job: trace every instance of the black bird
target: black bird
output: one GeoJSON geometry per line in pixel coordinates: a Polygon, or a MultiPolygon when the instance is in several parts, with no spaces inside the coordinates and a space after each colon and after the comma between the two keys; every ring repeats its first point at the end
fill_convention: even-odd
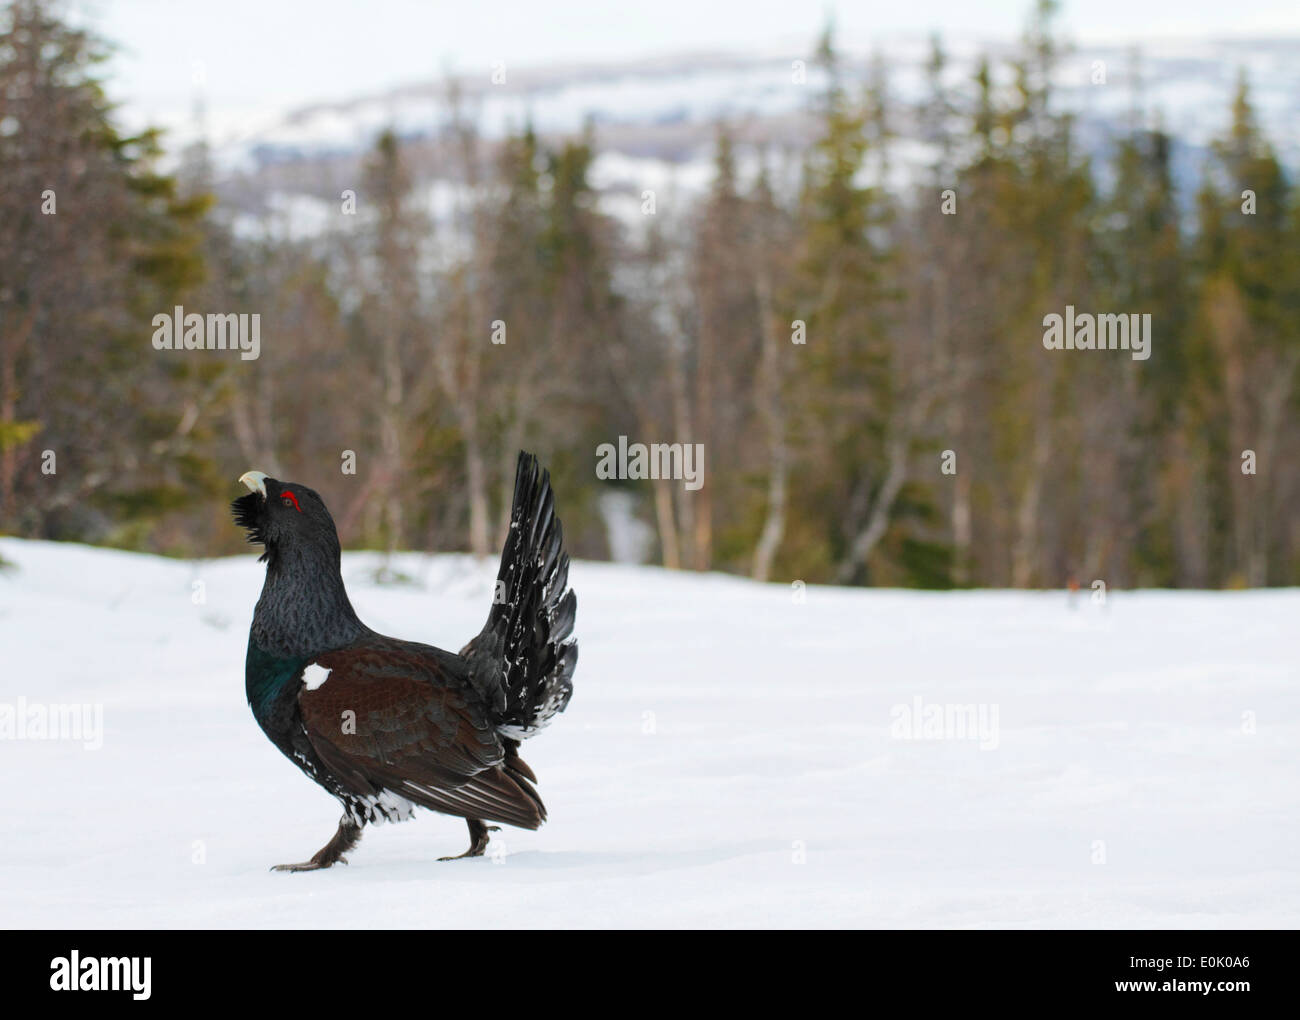
{"type": "Polygon", "coordinates": [[[274,870],[301,871],[330,867],[358,844],[365,824],[408,819],[418,806],[467,819],[471,843],[461,858],[483,855],[493,821],[535,830],[547,818],[534,773],[518,755],[520,741],[537,732],[568,705],[578,653],[573,633],[577,597],[568,587],[568,559],[548,477],[531,454],[520,452],[509,533],[505,543],[492,606],[483,630],[457,653],[376,633],[360,621],[350,602],[340,572],[341,549],[333,519],[316,491],[251,470],[239,479],[251,492],[231,503],[236,523],[248,531],[248,540],[265,546],[266,577],[251,626],[246,663],[246,693],[256,720],[275,746],[342,803],[343,814],[334,837],[306,863],[277,866],[274,870]]]}

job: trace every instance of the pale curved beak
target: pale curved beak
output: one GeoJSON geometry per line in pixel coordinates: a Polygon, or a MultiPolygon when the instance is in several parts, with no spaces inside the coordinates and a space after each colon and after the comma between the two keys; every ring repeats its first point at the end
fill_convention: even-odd
{"type": "Polygon", "coordinates": [[[245,473],[239,478],[239,482],[243,484],[252,492],[259,492],[265,499],[266,495],[265,481],[268,476],[262,472],[253,470],[245,473]]]}

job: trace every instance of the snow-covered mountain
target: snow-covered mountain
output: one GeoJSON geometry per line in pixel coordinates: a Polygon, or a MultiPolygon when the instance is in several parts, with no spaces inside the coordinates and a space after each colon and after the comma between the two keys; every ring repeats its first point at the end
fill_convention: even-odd
{"type": "MultiPolygon", "coordinates": [[[[7,779],[0,867],[0,921],[9,928],[265,927],[870,926],[1268,928],[1300,925],[1300,676],[1291,639],[1300,591],[1111,593],[1104,603],[1059,592],[929,593],[808,587],[586,562],[573,564],[581,655],[571,707],[526,748],[551,817],[539,832],[502,829],[483,858],[441,864],[436,857],[464,849],[464,824],[432,813],[369,833],[348,867],[303,875],[270,874],[268,865],[309,855],[334,828],[338,806],[266,742],[244,702],[243,668],[247,630],[264,571],[251,553],[229,560],[184,562],[72,545],[0,539],[0,648],[0,770],[7,779]],[[33,712],[86,707],[100,726],[56,740],[35,736],[33,712]]],[[[400,555],[395,565],[409,584],[375,584],[376,555],[345,554],[344,575],[361,618],[382,631],[456,648],[482,625],[496,567],[461,556],[400,555]]]]}
{"type": "MultiPolygon", "coordinates": [[[[600,154],[593,177],[618,213],[646,188],[696,192],[707,184],[717,126],[723,122],[744,142],[797,154],[814,130],[807,111],[823,79],[806,52],[767,52],[746,54],[692,53],[613,64],[521,69],[484,68],[482,74],[407,86],[379,94],[285,110],[269,108],[254,121],[223,119],[205,125],[227,196],[247,212],[260,214],[303,198],[336,205],[339,188],[357,184],[361,156],[385,127],[433,153],[450,125],[449,81],[454,83],[461,112],[490,140],[530,122],[543,136],[569,135],[591,126],[600,154]],[[802,82],[794,62],[806,65],[802,82]]],[[[1076,112],[1082,142],[1095,154],[1104,155],[1111,137],[1131,124],[1138,109],[1145,124],[1161,126],[1175,137],[1175,174],[1188,191],[1199,181],[1208,140],[1225,128],[1238,73],[1246,73],[1260,121],[1288,167],[1300,170],[1300,39],[1156,40],[1139,44],[1078,45],[1062,59],[1057,83],[1060,106],[1076,112]]],[[[919,141],[911,108],[925,93],[929,42],[919,37],[883,41],[874,51],[843,54],[845,82],[865,85],[877,55],[887,70],[900,140],[897,172],[902,179],[915,174],[928,155],[919,141]]],[[[950,40],[948,83],[966,93],[979,55],[990,54],[1006,82],[1011,45],[950,40]]],[[[432,190],[446,172],[432,154],[415,165],[432,190]]],[[[174,133],[178,143],[194,137],[196,126],[189,123],[174,133]]]]}

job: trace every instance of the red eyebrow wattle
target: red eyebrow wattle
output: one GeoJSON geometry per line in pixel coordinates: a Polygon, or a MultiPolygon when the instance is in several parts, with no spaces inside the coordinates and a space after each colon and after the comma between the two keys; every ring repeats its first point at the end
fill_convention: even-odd
{"type": "Polygon", "coordinates": [[[298,512],[301,513],[301,509],[294,493],[289,490],[283,490],[281,494],[282,497],[286,497],[290,499],[298,512]]]}

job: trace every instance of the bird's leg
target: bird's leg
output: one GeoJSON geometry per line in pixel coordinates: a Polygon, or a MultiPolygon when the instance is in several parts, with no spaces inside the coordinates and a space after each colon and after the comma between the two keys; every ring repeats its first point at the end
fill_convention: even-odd
{"type": "Polygon", "coordinates": [[[294,872],[316,870],[327,868],[340,861],[346,864],[346,859],[343,855],[351,850],[359,843],[362,833],[362,826],[355,823],[347,814],[341,818],[337,831],[331,840],[306,863],[276,865],[272,870],[294,872]]]}
{"type": "Polygon", "coordinates": [[[447,861],[469,857],[483,856],[488,844],[490,831],[499,831],[500,826],[489,826],[477,819],[467,819],[471,842],[470,846],[463,854],[439,858],[440,861],[447,861]]]}

